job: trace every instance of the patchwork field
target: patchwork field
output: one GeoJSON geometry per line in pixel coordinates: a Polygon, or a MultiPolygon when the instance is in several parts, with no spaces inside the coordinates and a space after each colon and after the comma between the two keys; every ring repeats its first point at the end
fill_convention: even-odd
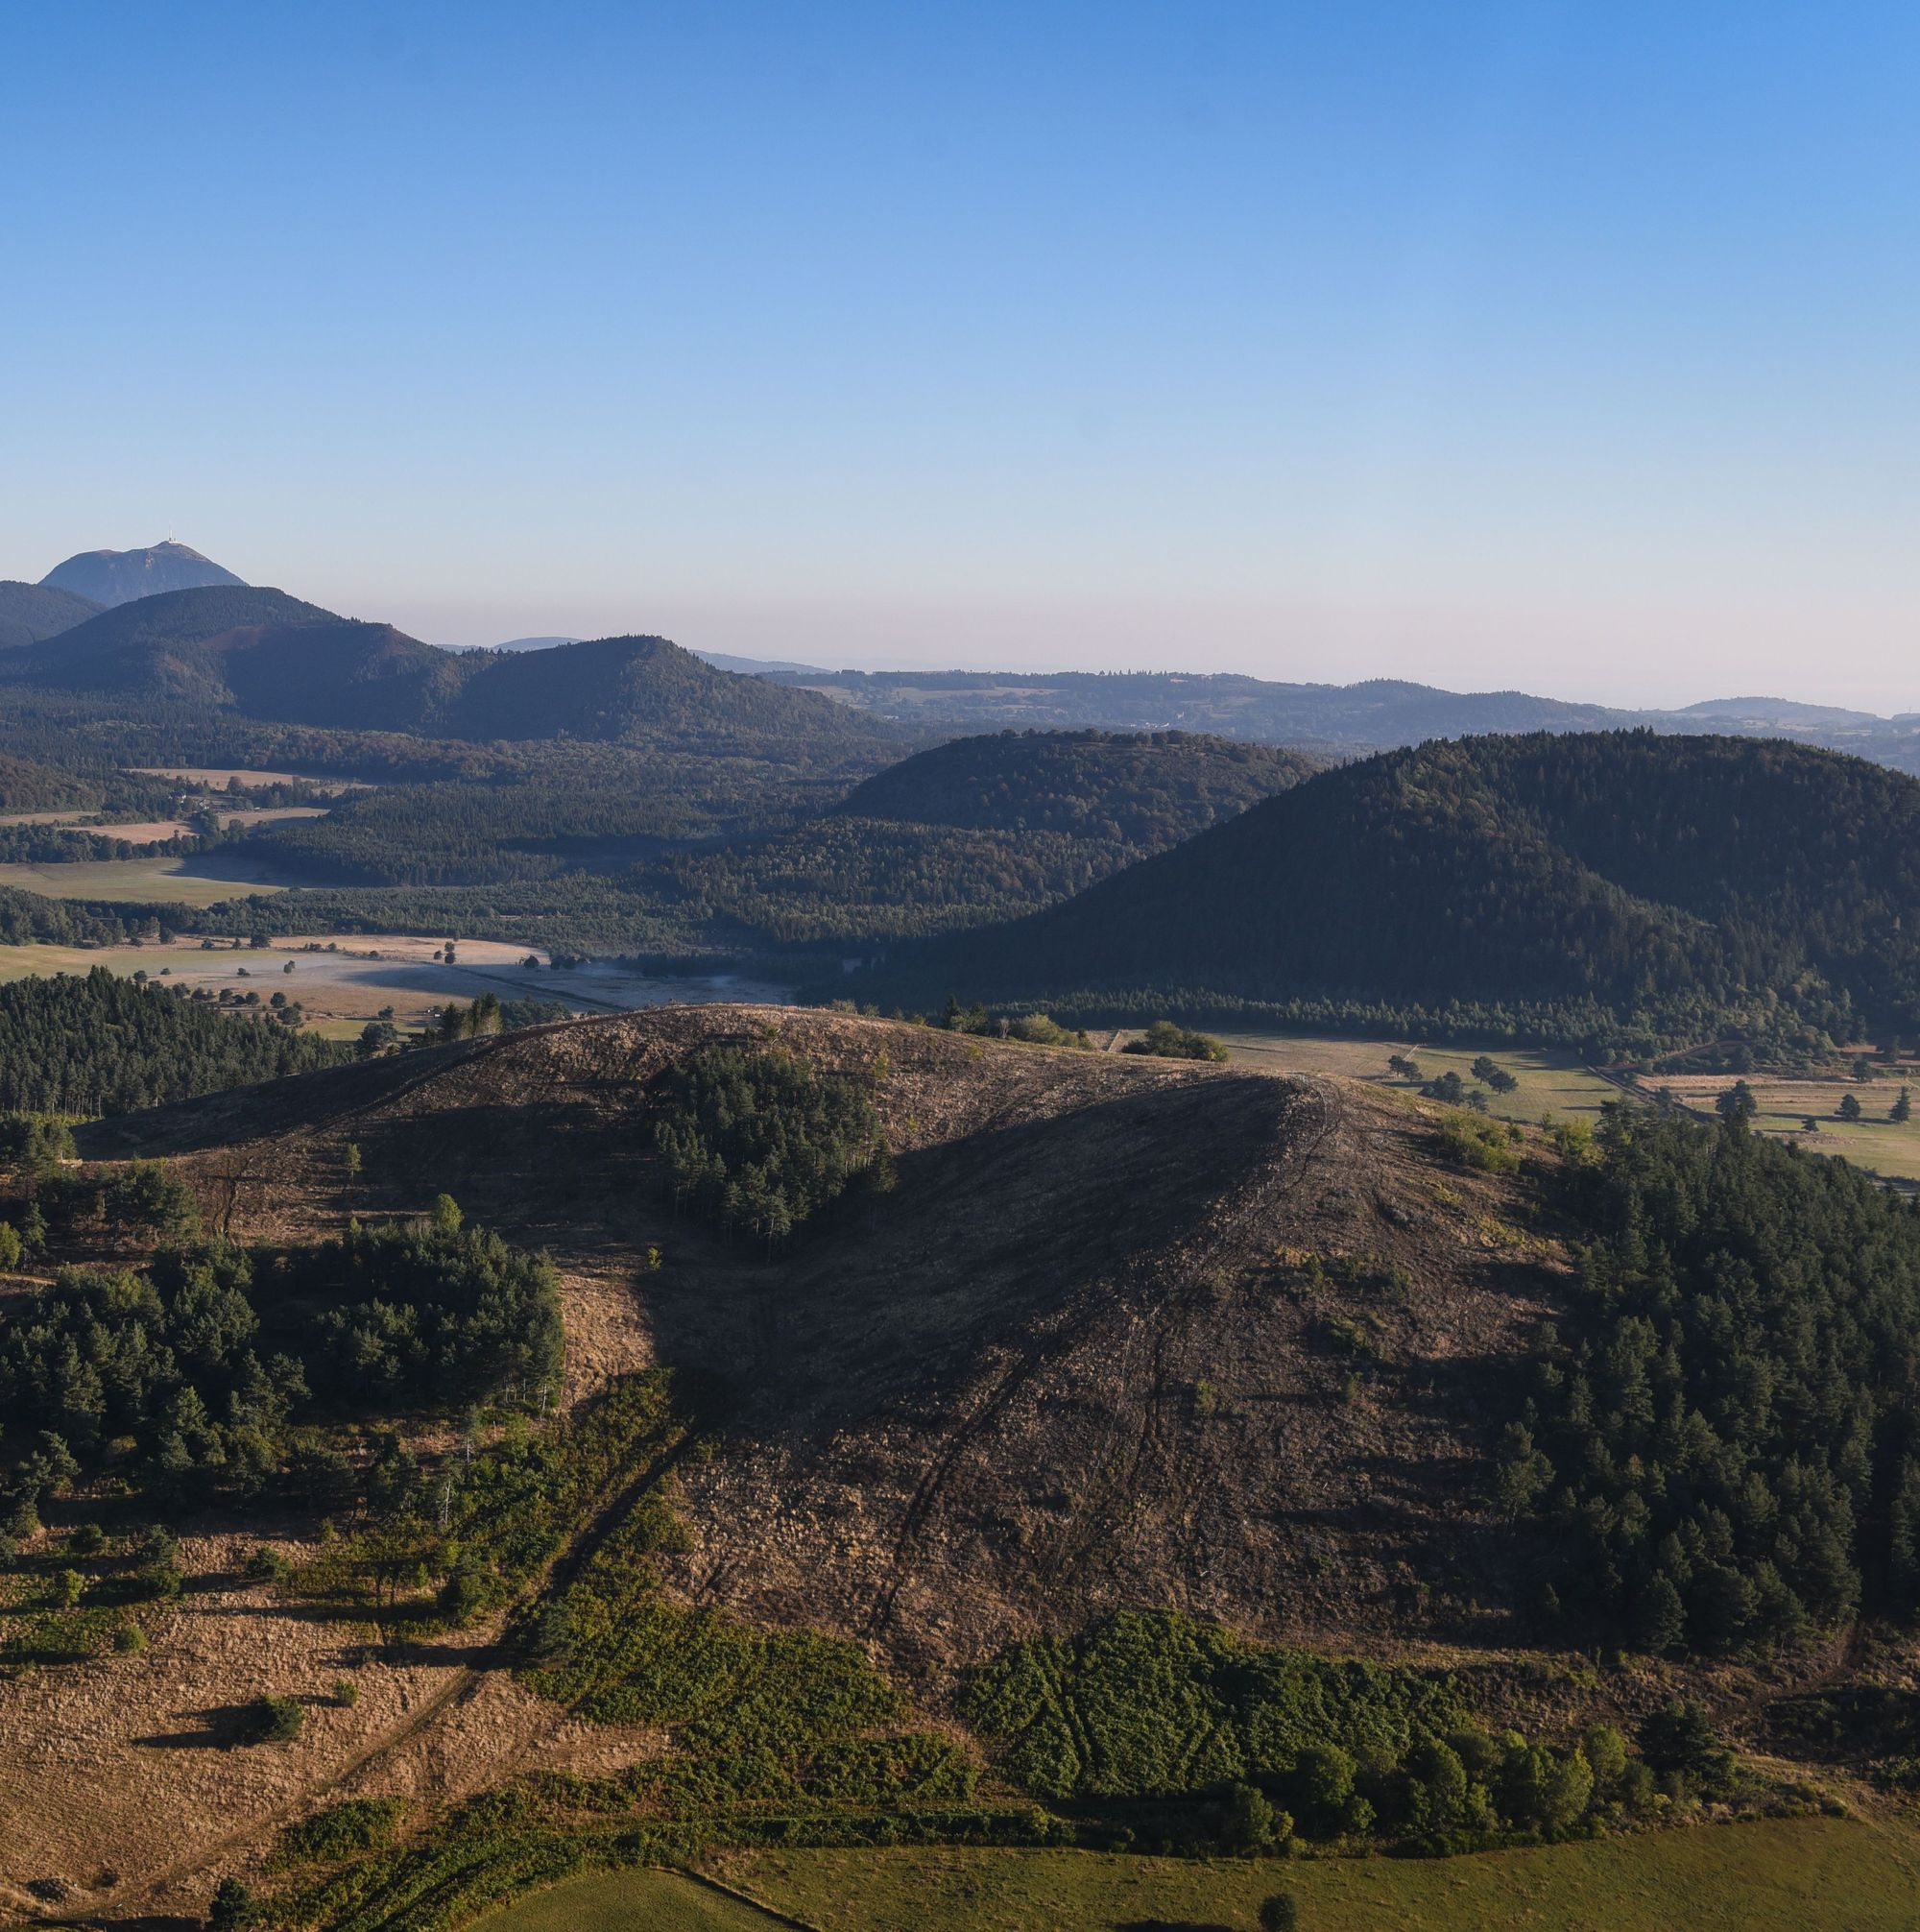
{"type": "MultiPolygon", "coordinates": [[[[1451,1859],[1179,1860],[1058,1851],[992,1850],[796,1851],[737,1855],[716,1862],[717,1874],[779,1911],[831,1932],[897,1932],[935,1924],[960,1932],[1179,1928],[1186,1932],[1252,1932],[1260,1901],[1282,1890],[1296,1896],[1303,1932],[1482,1932],[1485,1928],[1529,1926],[1559,1932],[1908,1932],[1920,1896],[1920,1833],[1910,1824],[1814,1819],[1693,1828],[1451,1859]]],[[[564,1917],[567,1887],[547,1896],[548,1918],[514,1918],[515,1932],[589,1922],[564,1917]]],[[[631,1919],[597,1918],[592,1924],[639,1926],[654,1922],[638,1908],[631,1919]]]]}
{"type": "Polygon", "coordinates": [[[38,975],[89,972],[98,965],[128,978],[139,971],[165,984],[260,993],[263,1002],[278,991],[301,1002],[312,1029],[333,1038],[354,1039],[368,1021],[387,1013],[400,1026],[417,1026],[450,998],[468,1002],[489,990],[505,999],[540,999],[558,1002],[578,1012],[615,1011],[659,1004],[741,999],[776,1003],[787,997],[785,988],[726,977],[655,978],[609,960],[556,974],[544,954],[498,942],[461,940],[453,966],[435,956],[444,944],[444,936],[319,934],[280,940],[264,949],[203,948],[198,942],[88,949],[38,945],[0,946],[0,982],[38,975]]]}

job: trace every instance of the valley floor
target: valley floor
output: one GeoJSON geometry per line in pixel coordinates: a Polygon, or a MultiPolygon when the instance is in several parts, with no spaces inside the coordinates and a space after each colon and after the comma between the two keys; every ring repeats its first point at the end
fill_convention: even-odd
{"type": "MultiPolygon", "coordinates": [[[[1485,1932],[1507,1927],[1551,1928],[1551,1932],[1907,1932],[1920,1911],[1920,1828],[1913,1822],[1809,1819],[1668,1830],[1578,1844],[1435,1860],[1406,1858],[1201,1861],[1049,1850],[794,1851],[733,1856],[715,1863],[715,1875],[781,1914],[829,1932],[901,1932],[933,1925],[960,1932],[1217,1932],[1255,1926],[1260,1901],[1282,1890],[1296,1896],[1305,1932],[1485,1932]]],[[[615,1928],[682,1922],[651,1915],[652,1874],[629,1874],[560,1889],[488,1922],[489,1932],[543,1932],[565,1925],[615,1928]],[[624,1917],[614,1908],[625,1887],[633,1899],[624,1917]]],[[[739,1921],[687,1919],[688,1925],[739,1921]]]]}
{"type": "Polygon", "coordinates": [[[139,971],[169,985],[259,993],[263,1002],[278,991],[302,1002],[310,1028],[332,1038],[356,1039],[367,1021],[389,1010],[398,1026],[417,1026],[450,998],[465,1002],[490,991],[504,1000],[542,1000],[582,1012],[606,1012],[670,1003],[740,1000],[778,1002],[786,989],[728,975],[670,978],[648,975],[616,960],[588,960],[573,971],[552,971],[545,954],[503,942],[460,940],[454,966],[436,956],[446,936],[322,933],[278,939],[266,949],[234,949],[229,941],[209,952],[197,941],[88,949],[37,944],[0,946],[0,981],[61,973],[85,974],[98,965],[126,978],[139,971]]]}

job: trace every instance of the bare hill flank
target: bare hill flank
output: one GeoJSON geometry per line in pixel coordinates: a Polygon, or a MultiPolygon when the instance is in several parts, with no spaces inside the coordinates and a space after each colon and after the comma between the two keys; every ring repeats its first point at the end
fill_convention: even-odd
{"type": "Polygon", "coordinates": [[[169,1155],[233,1236],[284,1238],[339,1225],[346,1144],[365,1156],[361,1215],[420,1211],[441,1188],[511,1239],[551,1247],[569,1286],[569,1395],[655,1362],[692,1372],[710,1394],[724,1447],[684,1481],[696,1543],[678,1572],[689,1594],[767,1622],[837,1628],[921,1668],[973,1662],[1011,1635],[1128,1604],[1173,1605],[1272,1636],[1467,1631],[1467,1603],[1509,1600],[1502,1542],[1475,1506],[1476,1389],[1552,1286],[1551,1251],[1511,1183],[1442,1166],[1416,1105],[1355,1086],[974,1041],[910,1026],[788,1008],[663,1008],[525,1032],[206,1099],[86,1129],[90,1156],[169,1155]],[[647,1120],[662,1074],[714,1042],[783,1048],[821,1068],[871,1078],[899,1181],[876,1204],[831,1215],[779,1256],[676,1216],[660,1185],[647,1120]]]}

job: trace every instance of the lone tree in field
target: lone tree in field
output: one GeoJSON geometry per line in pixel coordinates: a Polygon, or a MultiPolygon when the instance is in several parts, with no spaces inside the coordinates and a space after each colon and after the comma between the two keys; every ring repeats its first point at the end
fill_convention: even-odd
{"type": "Polygon", "coordinates": [[[1837,1110],[1838,1117],[1844,1122],[1857,1123],[1861,1119],[1863,1110],[1858,1097],[1850,1093],[1842,1096],[1837,1110]]]}
{"type": "Polygon", "coordinates": [[[1902,1086],[1889,1111],[1888,1120],[1896,1123],[1905,1123],[1910,1119],[1911,1111],[1910,1092],[1908,1087],[1902,1086]]]}
{"type": "Polygon", "coordinates": [[[1745,1123],[1752,1121],[1759,1112],[1757,1099],[1747,1082],[1742,1079],[1717,1097],[1715,1103],[1716,1112],[1722,1120],[1730,1123],[1745,1123]]]}

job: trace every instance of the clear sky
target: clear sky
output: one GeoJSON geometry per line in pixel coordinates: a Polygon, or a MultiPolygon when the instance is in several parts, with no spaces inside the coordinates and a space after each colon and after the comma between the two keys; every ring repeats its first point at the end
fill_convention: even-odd
{"type": "Polygon", "coordinates": [[[698,647],[846,664],[1233,668],[1284,679],[1386,675],[1649,704],[1755,691],[1920,710],[1920,7],[1609,0],[1606,5],[969,1],[281,5],[0,0],[0,574],[36,578],[71,550],[180,537],[248,577],[448,643],[549,632],[661,631],[698,647]]]}

